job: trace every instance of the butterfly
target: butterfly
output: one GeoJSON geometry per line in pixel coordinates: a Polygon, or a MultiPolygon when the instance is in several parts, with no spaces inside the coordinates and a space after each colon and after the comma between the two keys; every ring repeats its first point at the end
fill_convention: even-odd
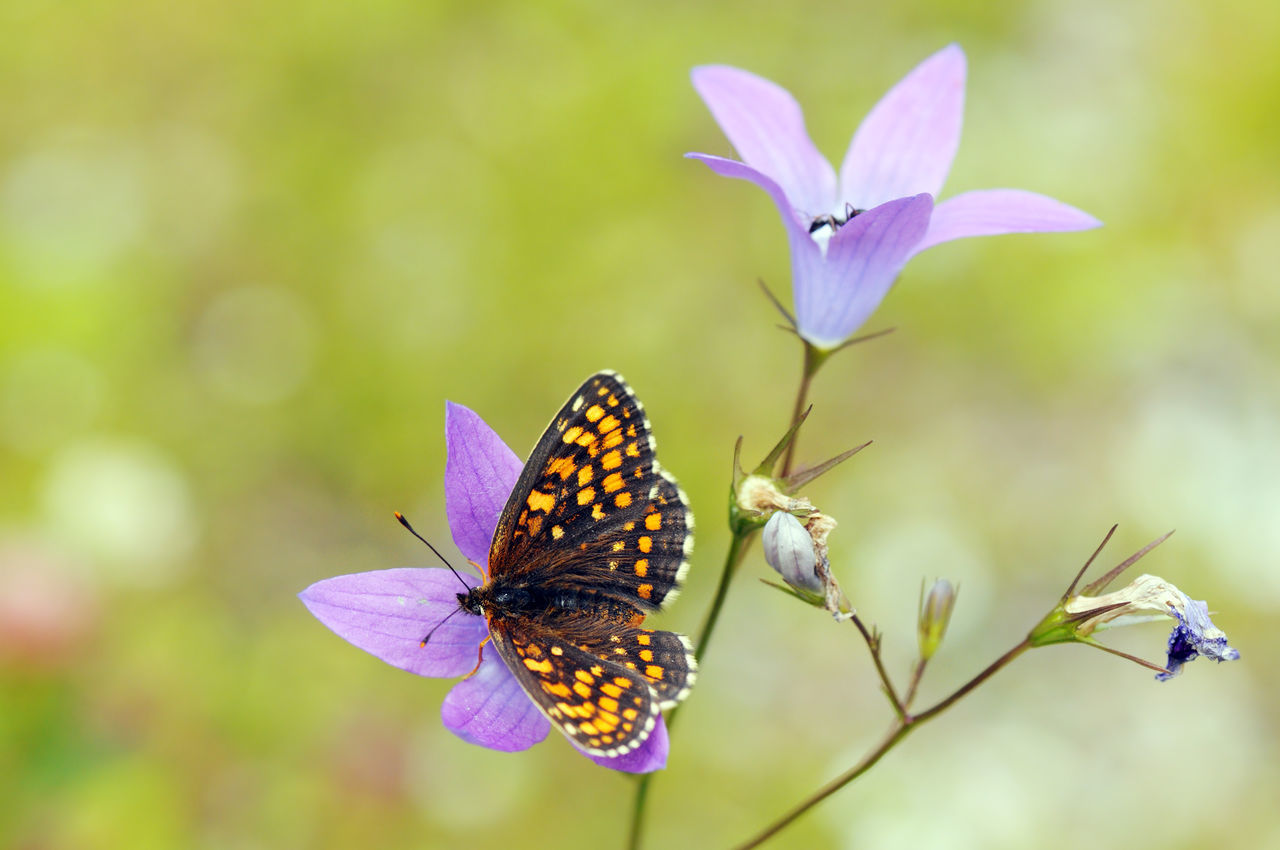
{"type": "Polygon", "coordinates": [[[643,407],[621,376],[604,370],[587,379],[556,415],[532,451],[500,515],[489,551],[487,581],[457,596],[461,609],[485,617],[494,647],[533,702],[579,749],[591,755],[613,757],[638,749],[654,729],[661,709],[670,708],[687,696],[697,674],[690,640],[676,633],[642,628],[644,617],[674,599],[687,572],[692,543],[693,518],[682,490],[656,461],[654,440],[643,407]]]}

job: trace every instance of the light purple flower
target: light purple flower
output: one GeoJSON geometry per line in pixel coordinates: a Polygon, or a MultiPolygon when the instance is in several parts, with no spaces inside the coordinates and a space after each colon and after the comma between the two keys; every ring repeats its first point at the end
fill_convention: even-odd
{"type": "MultiPolygon", "coordinates": [[[[445,727],[466,741],[500,751],[522,751],[546,738],[551,724],[521,687],[492,646],[486,645],[477,670],[478,648],[489,632],[484,618],[459,609],[458,594],[466,590],[447,568],[400,568],[340,576],[317,582],[298,595],[313,615],[343,639],[398,668],[423,676],[454,677],[476,672],[454,686],[444,700],[441,713],[445,727]],[[429,632],[432,637],[424,648],[420,643],[429,632]]],[[[477,414],[462,405],[446,404],[447,463],[445,477],[446,510],[452,536],[463,556],[478,564],[487,564],[489,546],[500,514],[524,464],[477,414]]],[[[637,774],[663,768],[669,747],[666,729],[661,717],[647,740],[635,751],[613,758],[587,756],[602,766],[637,774]]],[[[480,579],[464,572],[467,588],[481,584],[480,579]]]]}
{"type": "Polygon", "coordinates": [[[692,82],[742,161],[696,153],[688,154],[721,175],[752,181],[770,194],[781,214],[790,242],[797,333],[820,349],[836,348],[863,324],[883,299],[905,263],[920,251],[953,239],[1018,232],[1070,231],[1098,227],[1098,219],[1051,198],[1022,190],[1000,189],[966,192],[934,206],[959,144],[966,72],[965,56],[958,45],[949,45],[920,64],[884,96],[857,129],[838,175],[809,139],[798,102],[780,86],[744,70],[718,65],[695,67],[692,82]]]}

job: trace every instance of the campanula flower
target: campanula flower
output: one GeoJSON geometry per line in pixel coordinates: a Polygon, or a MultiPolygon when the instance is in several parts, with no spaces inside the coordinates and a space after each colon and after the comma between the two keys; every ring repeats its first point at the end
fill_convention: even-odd
{"type": "Polygon", "coordinates": [[[1082,596],[1071,597],[1063,603],[1064,612],[1079,618],[1075,622],[1075,634],[1085,638],[1096,630],[1168,617],[1176,621],[1168,642],[1167,673],[1157,674],[1156,678],[1163,681],[1177,675],[1184,664],[1202,656],[1221,662],[1238,660],[1240,653],[1228,645],[1226,634],[1211,623],[1206,602],[1192,600],[1171,583],[1153,575],[1141,575],[1127,586],[1117,591],[1096,597],[1082,596]]]}
{"type": "Polygon", "coordinates": [[[998,189],[967,192],[935,205],[959,145],[966,73],[966,58],[958,45],[949,45],[920,64],[884,96],[857,129],[838,174],[810,141],[799,105],[784,88],[746,71],[722,65],[699,66],[692,71],[693,84],[742,160],[690,153],[720,175],[752,181],[771,195],[786,228],[791,251],[796,332],[821,351],[838,347],[871,316],[909,258],[935,245],[958,238],[1019,232],[1069,231],[1098,227],[1098,219],[1051,198],[1022,190],[998,189]]]}
{"type": "MultiPolygon", "coordinates": [[[[460,609],[458,594],[482,583],[480,579],[465,571],[460,579],[445,568],[400,568],[339,576],[318,582],[298,595],[313,615],[342,638],[391,665],[425,677],[466,677],[447,694],[441,709],[443,725],[463,740],[500,751],[522,751],[546,738],[551,724],[528,696],[491,645],[480,646],[489,635],[485,618],[460,609]]],[[[475,412],[451,402],[446,407],[447,460],[445,478],[446,513],[454,542],[465,558],[477,564],[487,564],[490,543],[501,512],[522,470],[523,462],[475,412]]],[[[664,767],[668,750],[668,736],[662,718],[640,748],[613,758],[587,756],[598,764],[621,771],[643,773],[664,767]]]]}

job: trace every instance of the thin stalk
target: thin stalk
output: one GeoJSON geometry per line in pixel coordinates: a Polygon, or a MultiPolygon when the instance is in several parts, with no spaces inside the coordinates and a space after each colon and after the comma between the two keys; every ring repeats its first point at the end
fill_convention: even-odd
{"type": "Polygon", "coordinates": [[[912,729],[912,725],[899,718],[895,722],[879,745],[871,751],[856,765],[847,772],[826,785],[813,795],[751,839],[738,846],[738,850],[746,850],[759,846],[796,820],[799,816],[867,771],[873,766],[912,729]]]}
{"type": "MultiPolygon", "coordinates": [[[[802,375],[798,390],[795,404],[790,422],[794,425],[800,418],[805,409],[812,379],[826,358],[825,354],[806,341],[802,340],[804,351],[802,375]]],[[[796,434],[788,445],[777,478],[786,478],[791,471],[798,434],[796,434]]]]}
{"type": "Polygon", "coordinates": [[[775,835],[813,807],[863,774],[873,766],[912,730],[935,717],[981,684],[1032,646],[1028,639],[1024,639],[953,693],[932,707],[916,715],[907,714],[896,718],[881,742],[850,769],[818,790],[755,836],[739,846],[739,850],[756,847],[775,835]]]}
{"type": "Polygon", "coordinates": [[[868,630],[857,615],[853,614],[850,618],[851,622],[858,628],[867,644],[875,666],[881,679],[884,690],[899,718],[904,720],[907,716],[907,703],[900,699],[883,664],[880,653],[880,642],[879,637],[868,630]]]}
{"type": "MultiPolygon", "coordinates": [[[[717,589],[695,648],[695,657],[701,663],[723,606],[731,580],[746,553],[755,528],[733,532],[717,589]]],[[[627,845],[628,850],[637,850],[641,845],[649,788],[655,774],[649,772],[638,778],[633,803],[627,845]]],[[[665,720],[669,733],[682,706],[678,705],[667,712],[665,720]]]]}
{"type": "Polygon", "coordinates": [[[903,700],[904,708],[909,709],[914,700],[927,663],[927,659],[920,659],[916,664],[913,670],[906,695],[903,700]]]}

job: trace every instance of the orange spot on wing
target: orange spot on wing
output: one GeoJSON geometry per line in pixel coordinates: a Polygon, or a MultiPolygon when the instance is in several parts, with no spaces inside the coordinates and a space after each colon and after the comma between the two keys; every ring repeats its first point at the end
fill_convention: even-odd
{"type": "Polygon", "coordinates": [[[594,404],[587,408],[585,414],[586,418],[593,423],[599,421],[605,414],[604,410],[599,404],[594,404]]]}
{"type": "Polygon", "coordinates": [[[606,470],[612,470],[618,468],[622,463],[621,453],[615,449],[605,454],[601,459],[601,465],[606,470]]]}
{"type": "Polygon", "coordinates": [[[577,501],[579,506],[584,506],[594,500],[596,495],[595,491],[593,487],[588,486],[580,490],[577,494],[577,501]]]}
{"type": "Polygon", "coordinates": [[[648,665],[645,671],[646,678],[661,680],[663,678],[664,672],[663,668],[657,665],[648,665]]]}
{"type": "Polygon", "coordinates": [[[549,513],[555,505],[555,496],[535,490],[531,491],[526,501],[530,510],[537,511],[543,513],[549,513]]]}
{"type": "Polygon", "coordinates": [[[652,596],[653,586],[650,584],[641,584],[637,590],[637,594],[643,599],[648,600],[652,596]]]}
{"type": "Polygon", "coordinates": [[[604,488],[607,493],[614,493],[624,487],[624,481],[619,473],[615,472],[605,477],[603,484],[604,488]]]}
{"type": "Polygon", "coordinates": [[[652,512],[645,516],[645,527],[650,531],[658,531],[661,527],[661,513],[657,512],[652,512]]]}
{"type": "MultiPolygon", "coordinates": [[[[648,559],[638,559],[634,566],[635,575],[641,578],[646,577],[649,564],[648,559]]],[[[641,587],[648,587],[645,585],[641,587]]],[[[646,595],[645,598],[649,598],[646,595]]]]}
{"type": "Polygon", "coordinates": [[[652,543],[652,538],[647,536],[641,536],[637,542],[638,547],[641,552],[647,554],[651,551],[652,543]]]}

